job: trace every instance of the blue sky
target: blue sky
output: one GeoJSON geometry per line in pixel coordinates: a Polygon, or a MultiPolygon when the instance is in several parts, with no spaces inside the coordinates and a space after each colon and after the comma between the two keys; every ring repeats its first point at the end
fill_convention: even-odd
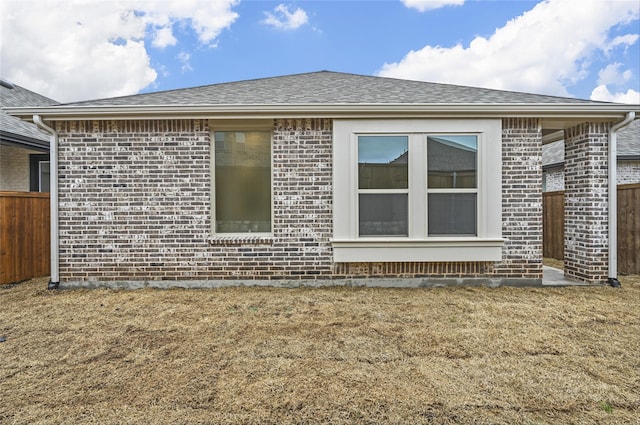
{"type": "Polygon", "coordinates": [[[61,101],[70,101],[130,94],[313,71],[328,70],[566,96],[640,104],[640,0],[615,0],[475,1],[463,0],[311,1],[167,0],[4,0],[0,2],[1,30],[0,73],[5,79],[61,101]]]}
{"type": "Polygon", "coordinates": [[[216,49],[198,46],[194,32],[187,28],[183,34],[184,42],[160,52],[161,61],[171,67],[167,83],[174,86],[180,86],[184,77],[203,85],[213,81],[226,81],[322,70],[328,70],[370,75],[375,74],[385,62],[399,61],[409,50],[419,49],[426,44],[450,45],[460,42],[468,44],[476,34],[491,34],[497,27],[535,5],[535,1],[501,1],[497,8],[495,2],[470,2],[464,8],[454,7],[442,8],[426,13],[407,8],[399,1],[305,1],[288,4],[291,11],[301,8],[308,15],[308,23],[294,30],[282,30],[263,23],[266,11],[271,12],[282,2],[258,1],[245,1],[235,8],[241,17],[218,37],[216,49]],[[180,72],[180,64],[173,60],[185,47],[192,57],[191,65],[199,72],[180,72]]]}

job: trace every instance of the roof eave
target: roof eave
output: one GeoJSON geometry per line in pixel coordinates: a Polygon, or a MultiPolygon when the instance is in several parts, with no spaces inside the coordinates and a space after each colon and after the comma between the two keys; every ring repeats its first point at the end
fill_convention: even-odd
{"type": "Polygon", "coordinates": [[[32,150],[43,151],[49,151],[49,140],[42,140],[1,130],[0,131],[0,142],[5,145],[15,146],[32,150]]]}
{"type": "Polygon", "coordinates": [[[556,162],[548,164],[543,164],[542,167],[543,170],[547,170],[555,168],[559,168],[564,167],[564,161],[559,161],[561,162],[556,162]]]}
{"type": "Polygon", "coordinates": [[[29,120],[34,115],[39,115],[43,118],[52,121],[95,119],[101,120],[132,119],[224,118],[307,118],[312,117],[335,118],[382,118],[405,117],[476,117],[480,118],[497,117],[579,118],[584,119],[615,119],[629,112],[640,112],[640,105],[604,103],[600,104],[577,104],[573,103],[559,104],[528,104],[524,103],[472,104],[343,104],[231,104],[209,105],[138,105],[23,107],[4,108],[7,114],[29,120]]]}

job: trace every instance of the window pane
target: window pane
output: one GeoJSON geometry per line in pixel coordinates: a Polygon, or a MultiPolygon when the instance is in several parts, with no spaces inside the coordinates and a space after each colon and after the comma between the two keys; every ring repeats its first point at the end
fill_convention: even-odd
{"type": "Polygon", "coordinates": [[[271,132],[251,131],[253,132],[215,132],[215,205],[216,233],[271,232],[271,132]]]}
{"type": "Polygon", "coordinates": [[[477,188],[477,136],[471,135],[448,135],[446,136],[429,136],[427,139],[427,154],[428,188],[477,188]]]}
{"type": "Polygon", "coordinates": [[[50,161],[41,161],[39,164],[39,186],[40,192],[50,192],[50,161]]]}
{"type": "Polygon", "coordinates": [[[360,189],[406,189],[408,185],[408,136],[358,136],[358,162],[359,169],[358,176],[360,189]]]}
{"type": "Polygon", "coordinates": [[[359,232],[360,236],[408,236],[408,194],[359,194],[359,232]]]}
{"type": "Polygon", "coordinates": [[[476,204],[477,194],[473,193],[461,193],[457,194],[445,193],[433,193],[428,195],[428,232],[430,236],[435,235],[477,235],[477,209],[476,204]]]}

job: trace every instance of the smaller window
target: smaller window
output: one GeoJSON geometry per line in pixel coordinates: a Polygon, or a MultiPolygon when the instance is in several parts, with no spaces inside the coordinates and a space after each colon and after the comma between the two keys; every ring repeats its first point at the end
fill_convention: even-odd
{"type": "Polygon", "coordinates": [[[50,192],[50,165],[49,154],[29,154],[30,165],[29,169],[30,179],[30,191],[39,192],[50,192]]]}
{"type": "Polygon", "coordinates": [[[219,233],[267,233],[271,231],[271,133],[267,131],[215,131],[214,136],[214,195],[214,232],[219,233]]]}
{"type": "Polygon", "coordinates": [[[41,161],[39,164],[39,192],[50,192],[50,161],[41,161]]]}

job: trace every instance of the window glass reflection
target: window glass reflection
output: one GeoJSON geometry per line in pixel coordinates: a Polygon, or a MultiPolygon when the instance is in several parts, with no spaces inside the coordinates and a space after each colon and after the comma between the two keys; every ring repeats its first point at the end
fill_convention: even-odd
{"type": "Polygon", "coordinates": [[[427,158],[428,180],[428,188],[432,189],[437,188],[477,188],[477,136],[473,135],[449,135],[439,136],[428,136],[427,141],[427,158]]]}
{"type": "Polygon", "coordinates": [[[408,136],[358,136],[358,180],[360,189],[408,189],[408,136]]]}

